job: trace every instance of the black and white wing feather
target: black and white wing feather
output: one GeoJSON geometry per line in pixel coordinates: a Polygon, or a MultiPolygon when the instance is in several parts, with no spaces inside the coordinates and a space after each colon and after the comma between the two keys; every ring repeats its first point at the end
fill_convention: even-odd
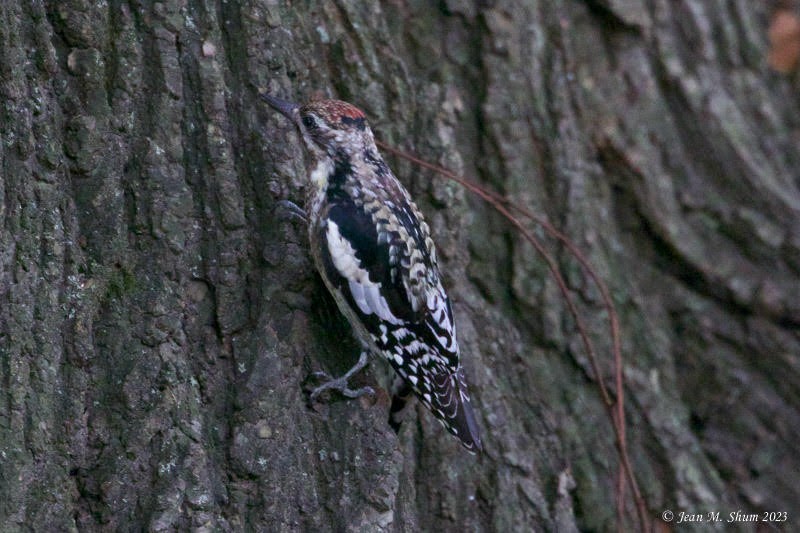
{"type": "Polygon", "coordinates": [[[459,360],[459,350],[450,302],[440,282],[433,242],[428,234],[428,227],[402,187],[392,176],[382,189],[394,193],[389,198],[377,199],[352,194],[333,184],[328,188],[325,215],[314,230],[319,243],[321,268],[328,284],[347,307],[345,314],[373,349],[387,359],[412,388],[423,403],[464,446],[473,451],[482,447],[459,360]]]}

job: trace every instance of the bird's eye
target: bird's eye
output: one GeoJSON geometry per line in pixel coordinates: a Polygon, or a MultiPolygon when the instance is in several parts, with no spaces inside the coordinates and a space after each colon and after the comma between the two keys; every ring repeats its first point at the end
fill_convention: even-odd
{"type": "Polygon", "coordinates": [[[302,117],[302,122],[304,126],[308,129],[315,129],[317,126],[316,122],[314,118],[315,117],[308,115],[310,116],[306,116],[302,117]]]}

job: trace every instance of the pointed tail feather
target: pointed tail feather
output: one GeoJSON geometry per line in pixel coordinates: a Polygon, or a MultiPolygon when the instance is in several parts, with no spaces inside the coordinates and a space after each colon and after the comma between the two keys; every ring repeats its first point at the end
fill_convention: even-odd
{"type": "Polygon", "coordinates": [[[422,399],[450,433],[457,437],[465,448],[473,453],[483,450],[478,426],[468,394],[466,382],[464,378],[463,369],[459,368],[454,374],[444,372],[434,376],[432,381],[433,389],[429,397],[430,401],[423,394],[422,399]]]}

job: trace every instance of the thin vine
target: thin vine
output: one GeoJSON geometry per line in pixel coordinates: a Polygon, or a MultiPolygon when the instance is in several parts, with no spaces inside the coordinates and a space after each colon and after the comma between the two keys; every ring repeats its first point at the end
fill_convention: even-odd
{"type": "Polygon", "coordinates": [[[556,282],[574,320],[593,372],[605,409],[614,429],[615,443],[620,459],[620,469],[617,485],[617,506],[618,526],[621,531],[623,520],[626,479],[631,488],[641,531],[647,531],[649,527],[646,505],[635,478],[628,454],[624,402],[624,381],[618,316],[607,286],[575,244],[565,235],[541,217],[486,188],[470,181],[440,166],[428,162],[377,140],[377,145],[391,154],[433,171],[461,185],[488,203],[515,227],[545,261],[556,282]],[[530,220],[542,227],[547,233],[562,243],[577,260],[599,290],[608,317],[612,348],[616,402],[611,397],[603,380],[594,346],[557,264],[538,239],[525,226],[519,217],[530,220]]]}

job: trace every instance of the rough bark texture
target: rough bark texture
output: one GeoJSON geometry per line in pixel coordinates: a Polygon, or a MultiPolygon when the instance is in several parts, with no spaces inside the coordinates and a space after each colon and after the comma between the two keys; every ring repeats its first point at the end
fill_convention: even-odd
{"type": "MultiPolygon", "coordinates": [[[[579,243],[610,287],[622,320],[631,456],[651,513],[787,511],[795,529],[800,523],[800,336],[800,106],[797,77],[773,74],[766,65],[770,3],[750,1],[642,0],[309,2],[168,0],[163,1],[7,0],[0,3],[0,516],[3,530],[143,530],[408,531],[613,530],[616,462],[611,430],[573,323],[541,259],[490,208],[431,173],[390,158],[390,163],[427,214],[438,243],[486,448],[483,457],[469,456],[420,408],[394,433],[388,424],[390,370],[378,360],[357,381],[382,388],[375,398],[308,407],[304,385],[311,370],[343,371],[358,358],[357,346],[310,263],[305,228],[275,207],[280,199],[302,202],[306,183],[302,150],[288,123],[257,100],[258,91],[303,101],[315,95],[339,96],[365,109],[379,138],[470,176],[545,216],[579,243]]],[[[553,247],[579,300],[610,377],[607,330],[597,293],[567,253],[553,247]]]]}

